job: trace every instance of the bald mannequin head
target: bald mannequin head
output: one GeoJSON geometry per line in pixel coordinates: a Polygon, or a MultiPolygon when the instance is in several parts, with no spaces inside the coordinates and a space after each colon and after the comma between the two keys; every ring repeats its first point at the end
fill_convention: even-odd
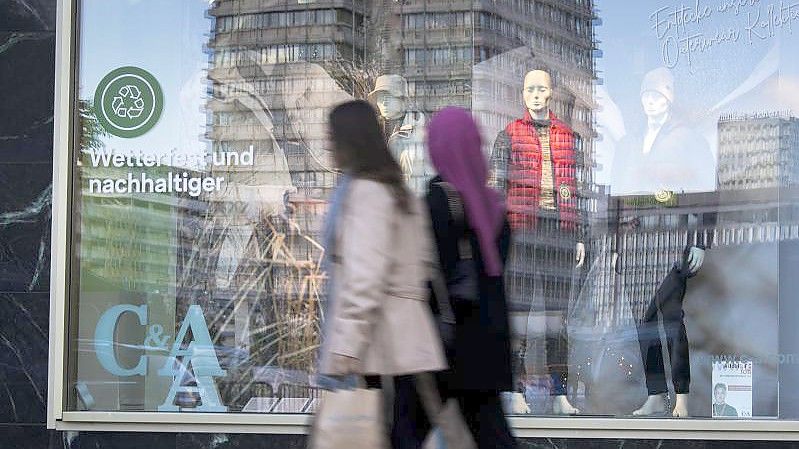
{"type": "Polygon", "coordinates": [[[549,111],[549,105],[552,93],[552,83],[551,76],[546,72],[542,70],[535,70],[527,73],[524,80],[523,95],[525,104],[533,118],[540,119],[546,119],[549,111]]]}

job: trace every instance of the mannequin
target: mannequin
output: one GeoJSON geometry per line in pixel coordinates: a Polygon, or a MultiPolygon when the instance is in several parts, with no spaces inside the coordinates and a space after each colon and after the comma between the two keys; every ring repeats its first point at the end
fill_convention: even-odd
{"type": "MultiPolygon", "coordinates": [[[[520,296],[531,292],[510,292],[511,302],[527,304],[530,309],[528,317],[528,333],[538,325],[533,317],[533,305],[537,299],[543,299],[546,311],[546,337],[547,371],[552,383],[550,394],[553,398],[552,412],[556,414],[576,414],[580,411],[571,405],[566,395],[568,348],[565,325],[569,298],[551,298],[547,293],[555,290],[551,279],[544,275],[544,266],[560,273],[571,273],[571,269],[582,267],[585,260],[585,246],[582,240],[582,225],[577,207],[577,187],[575,161],[574,135],[571,129],[550,111],[553,88],[551,76],[544,70],[535,70],[526,74],[524,81],[523,98],[526,109],[524,117],[511,123],[497,136],[491,158],[492,184],[506,193],[509,220],[515,232],[512,255],[507,272],[508,285],[523,283],[534,284],[532,291],[533,298],[520,296]],[[572,266],[555,266],[555,258],[549,256],[541,241],[573,242],[572,266]]],[[[521,351],[523,359],[528,345],[525,340],[521,351]]]]}
{"type": "Polygon", "coordinates": [[[647,73],[643,79],[640,91],[641,104],[646,118],[646,128],[637,133],[626,136],[620,141],[613,162],[611,178],[612,195],[649,194],[664,192],[695,192],[715,190],[716,174],[715,159],[705,138],[686,123],[690,120],[686,114],[675,109],[674,77],[667,68],[658,68],[647,73]]]}
{"type": "MultiPolygon", "coordinates": [[[[646,74],[641,85],[640,98],[647,123],[646,128],[637,138],[628,136],[621,141],[612,167],[612,194],[651,194],[659,202],[668,202],[676,193],[690,191],[711,191],[715,189],[715,160],[705,139],[691,128],[679,122],[679,114],[674,108],[675,93],[673,76],[667,68],[658,68],[646,74]]],[[[658,313],[667,331],[673,382],[675,389],[675,401],[672,415],[676,417],[688,417],[688,391],[690,376],[688,346],[683,319],[682,304],[687,280],[699,272],[705,261],[707,243],[698,232],[695,238],[689,238],[681,260],[674,263],[672,270],[663,280],[639,327],[642,355],[647,374],[648,399],[641,407],[633,412],[636,417],[666,413],[665,396],[667,392],[658,324],[658,313]]],[[[621,274],[623,262],[614,250],[611,262],[615,271],[621,274]]]]}
{"type": "Polygon", "coordinates": [[[417,194],[425,192],[427,181],[435,175],[426,152],[424,144],[424,130],[426,122],[426,118],[422,112],[409,110],[407,88],[407,83],[401,75],[383,75],[377,78],[374,90],[368,96],[369,100],[375,104],[379,112],[385,135],[390,150],[399,163],[409,188],[417,194]]]}

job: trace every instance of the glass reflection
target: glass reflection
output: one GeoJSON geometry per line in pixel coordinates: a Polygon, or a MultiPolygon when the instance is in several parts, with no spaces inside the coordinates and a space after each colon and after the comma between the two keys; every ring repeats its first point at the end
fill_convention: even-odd
{"type": "MultiPolygon", "coordinates": [[[[152,0],[119,3],[82,0],[78,109],[81,137],[75,165],[74,272],[71,285],[70,409],[107,411],[200,411],[219,406],[230,412],[307,413],[316,409],[320,389],[315,373],[315,356],[323,314],[320,227],[336,177],[327,148],[327,112],[332,106],[355,97],[371,100],[381,116],[387,141],[414,192],[422,193],[432,172],[424,145],[426,119],[446,105],[469,107],[479,120],[495,186],[505,192],[516,235],[507,274],[517,389],[506,394],[509,414],[713,417],[799,418],[799,398],[789,384],[799,373],[793,266],[799,238],[796,185],[799,174],[799,119],[795,118],[797,68],[790,58],[798,42],[782,32],[762,37],[741,34],[738,41],[717,41],[700,52],[669,50],[688,33],[741,28],[743,14],[718,6],[706,21],[667,27],[678,2],[664,2],[661,8],[600,0],[454,2],[443,6],[430,0],[279,3],[267,0],[188,1],[166,7],[152,0]],[[132,64],[148,71],[162,84],[165,100],[163,115],[151,131],[134,139],[109,134],[98,119],[94,93],[104,74],[132,64]],[[224,179],[205,193],[91,191],[90,181],[127,179],[127,175],[224,179]],[[163,156],[160,166],[97,164],[97,154],[163,156]]],[[[753,4],[739,7],[752,14],[768,6],[753,4]]]]}

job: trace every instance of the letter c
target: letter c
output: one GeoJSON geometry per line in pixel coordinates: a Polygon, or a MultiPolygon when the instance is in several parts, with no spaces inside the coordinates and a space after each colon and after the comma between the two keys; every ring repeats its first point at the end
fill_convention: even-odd
{"type": "Polygon", "coordinates": [[[99,320],[95,331],[94,340],[95,352],[99,362],[108,372],[117,376],[124,377],[139,375],[146,375],[147,365],[146,357],[141,356],[138,363],[134,368],[130,369],[125,368],[120,365],[115,355],[115,345],[114,336],[117,324],[121,315],[128,311],[134,313],[138,316],[140,325],[147,325],[147,305],[135,306],[127,304],[121,304],[113,307],[105,312],[99,320]]]}

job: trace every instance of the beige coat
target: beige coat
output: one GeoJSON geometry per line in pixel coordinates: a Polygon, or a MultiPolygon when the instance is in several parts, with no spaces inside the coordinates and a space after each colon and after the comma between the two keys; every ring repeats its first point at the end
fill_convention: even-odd
{"type": "Polygon", "coordinates": [[[394,375],[443,370],[446,366],[441,342],[428,302],[427,280],[429,276],[433,253],[431,229],[427,211],[422,202],[416,198],[412,199],[413,214],[405,215],[398,208],[388,186],[373,181],[357,179],[352,181],[336,227],[337,234],[332,256],[332,266],[334,283],[330,307],[325,325],[326,332],[320,356],[320,370],[322,374],[332,374],[329,359],[333,353],[360,359],[365,374],[394,375]]]}

